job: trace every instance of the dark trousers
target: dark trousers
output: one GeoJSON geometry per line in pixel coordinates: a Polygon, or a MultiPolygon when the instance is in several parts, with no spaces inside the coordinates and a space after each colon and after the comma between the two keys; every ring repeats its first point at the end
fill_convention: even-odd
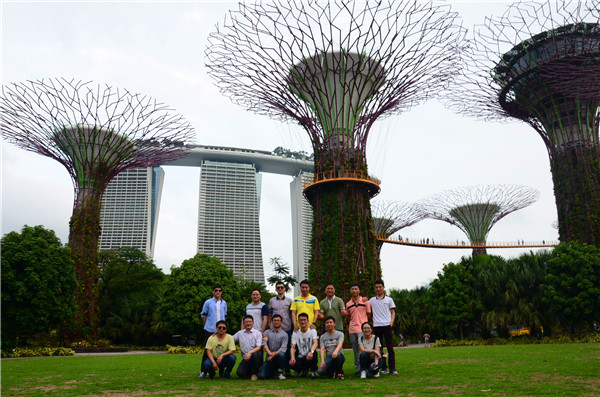
{"type": "MultiPolygon", "coordinates": [[[[219,367],[220,376],[225,376],[230,375],[231,371],[232,371],[236,361],[236,357],[233,353],[224,357],[223,358],[219,367]]],[[[211,360],[208,358],[203,361],[201,370],[212,378],[215,376],[215,371],[212,364],[211,360]]]]}
{"type": "Polygon", "coordinates": [[[306,357],[298,357],[297,356],[295,365],[291,367],[293,369],[298,372],[303,372],[308,370],[315,371],[317,370],[318,364],[318,356],[315,352],[313,355],[313,359],[308,361],[306,357]]]}
{"type": "Polygon", "coordinates": [[[389,371],[396,371],[395,362],[395,357],[393,339],[392,327],[388,325],[389,326],[377,327],[373,327],[373,331],[375,335],[379,338],[382,344],[381,352],[384,353],[383,346],[383,342],[385,338],[385,345],[388,351],[388,363],[389,371]]]}
{"type": "Polygon", "coordinates": [[[258,375],[261,365],[263,361],[263,354],[261,349],[251,355],[251,357],[247,362],[242,356],[242,360],[239,365],[237,369],[236,373],[238,377],[249,377],[252,375],[258,375]]]}
{"type": "Polygon", "coordinates": [[[289,361],[285,353],[280,352],[270,361],[265,359],[259,373],[258,377],[261,379],[265,379],[272,378],[275,374],[277,370],[282,371],[286,368],[286,362],[289,368],[289,361]]]}
{"type": "Polygon", "coordinates": [[[319,369],[319,375],[326,375],[331,376],[335,374],[343,374],[343,365],[345,361],[345,356],[341,353],[334,359],[333,357],[329,356],[326,357],[325,360],[326,365],[324,369],[319,369]]]}
{"type": "Polygon", "coordinates": [[[379,372],[379,369],[385,364],[385,360],[382,356],[378,361],[378,369],[374,371],[370,370],[370,366],[375,360],[375,359],[371,357],[369,353],[361,352],[360,356],[359,357],[360,363],[360,367],[361,371],[367,371],[371,373],[371,374],[375,374],[379,372]]]}

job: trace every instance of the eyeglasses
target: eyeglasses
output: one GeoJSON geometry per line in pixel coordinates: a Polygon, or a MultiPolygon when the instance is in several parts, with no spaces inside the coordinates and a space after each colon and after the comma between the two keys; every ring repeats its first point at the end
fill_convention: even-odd
{"type": "Polygon", "coordinates": [[[223,326],[220,326],[216,328],[219,330],[226,330],[227,328],[223,326]]]}
{"type": "Polygon", "coordinates": [[[285,289],[285,287],[283,286],[280,286],[276,287],[276,289],[285,289]]]}
{"type": "Polygon", "coordinates": [[[222,292],[222,289],[214,289],[213,292],[222,292]]]}

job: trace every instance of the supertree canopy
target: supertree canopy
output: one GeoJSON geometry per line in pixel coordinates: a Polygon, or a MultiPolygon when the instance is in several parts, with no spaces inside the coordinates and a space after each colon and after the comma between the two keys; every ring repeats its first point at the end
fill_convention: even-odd
{"type": "Polygon", "coordinates": [[[543,3],[517,3],[511,6],[502,17],[488,19],[476,31],[473,50],[458,87],[451,96],[449,106],[464,113],[490,119],[511,117],[527,122],[539,133],[548,149],[558,215],[559,235],[560,241],[576,241],[600,246],[600,151],[599,134],[600,112],[600,8],[596,2],[581,2],[550,1],[543,3]]]}
{"type": "Polygon", "coordinates": [[[502,218],[537,201],[540,192],[532,188],[514,185],[493,185],[489,186],[472,186],[459,188],[442,192],[424,199],[421,203],[429,218],[441,220],[458,227],[465,233],[473,245],[479,245],[483,246],[473,248],[473,255],[486,253],[485,246],[488,234],[493,226],[502,218]]]}
{"type": "MultiPolygon", "coordinates": [[[[427,214],[423,207],[418,203],[412,203],[397,201],[393,201],[373,200],[371,204],[373,216],[373,221],[374,231],[377,237],[388,238],[395,233],[406,227],[408,227],[426,218],[427,214]]],[[[377,252],[379,257],[383,245],[383,241],[377,239],[377,252]]]]}
{"type": "Polygon", "coordinates": [[[76,294],[77,309],[72,330],[72,336],[94,336],[98,325],[98,292],[96,283],[99,276],[98,261],[98,245],[100,233],[100,216],[101,198],[107,185],[114,176],[127,169],[153,166],[185,156],[186,150],[183,143],[193,138],[193,129],[181,116],[170,114],[167,107],[149,97],[87,82],[62,79],[49,79],[4,85],[0,99],[1,125],[3,138],[19,147],[54,159],[64,165],[72,179],[75,190],[73,212],[70,222],[69,243],[79,285],[76,294]]]}
{"type": "Polygon", "coordinates": [[[371,288],[377,265],[376,245],[373,231],[369,199],[379,191],[379,181],[367,175],[366,146],[368,134],[375,120],[405,110],[437,93],[456,72],[458,54],[465,31],[456,23],[457,17],[447,6],[417,1],[387,2],[356,2],[347,0],[334,2],[298,1],[280,1],[251,4],[241,3],[237,11],[230,12],[225,24],[210,36],[207,52],[210,72],[223,93],[242,106],[254,112],[301,125],[307,131],[313,146],[315,162],[315,183],[304,190],[313,207],[313,243],[309,277],[317,289],[332,281],[346,295],[350,283],[359,282],[371,288]]]}

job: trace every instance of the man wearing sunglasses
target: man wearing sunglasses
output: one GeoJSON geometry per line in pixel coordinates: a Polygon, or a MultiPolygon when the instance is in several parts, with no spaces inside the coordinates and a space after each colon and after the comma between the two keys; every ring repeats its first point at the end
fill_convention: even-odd
{"type": "Polygon", "coordinates": [[[215,378],[216,371],[219,370],[219,376],[229,379],[231,378],[230,374],[236,362],[235,349],[235,345],[233,337],[226,333],[227,325],[225,321],[221,320],[216,323],[216,327],[217,333],[208,338],[205,351],[208,357],[202,363],[201,379],[207,376],[211,379],[215,378]]]}
{"type": "Polygon", "coordinates": [[[289,361],[291,357],[290,352],[292,333],[293,329],[290,310],[292,303],[292,299],[285,296],[287,289],[283,282],[280,281],[275,284],[277,295],[269,300],[269,313],[271,321],[271,329],[273,329],[272,319],[275,315],[279,315],[281,318],[281,330],[287,334],[288,338],[288,342],[286,348],[286,357],[287,355],[286,365],[284,369],[286,376],[290,374],[289,361]]]}
{"type": "MultiPolygon", "coordinates": [[[[221,298],[223,290],[222,285],[216,284],[212,289],[213,297],[204,302],[201,314],[202,320],[204,324],[204,328],[202,346],[206,346],[208,339],[217,331],[216,327],[217,321],[226,321],[227,309],[227,303],[221,298]]],[[[206,348],[201,359],[203,363],[207,357],[206,348]]],[[[202,377],[203,373],[199,375],[202,377]]]]}

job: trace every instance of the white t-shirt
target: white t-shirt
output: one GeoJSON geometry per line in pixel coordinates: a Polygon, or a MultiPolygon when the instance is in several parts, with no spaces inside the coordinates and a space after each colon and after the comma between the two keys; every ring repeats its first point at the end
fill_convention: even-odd
{"type": "Polygon", "coordinates": [[[373,319],[373,327],[389,326],[391,321],[391,309],[395,309],[395,303],[389,296],[385,296],[380,299],[376,297],[372,297],[369,301],[371,308],[373,319]]]}
{"type": "Polygon", "coordinates": [[[310,351],[315,339],[319,340],[318,338],[316,330],[310,328],[304,333],[299,329],[292,334],[292,339],[291,343],[296,345],[299,357],[305,357],[310,351]]]}

